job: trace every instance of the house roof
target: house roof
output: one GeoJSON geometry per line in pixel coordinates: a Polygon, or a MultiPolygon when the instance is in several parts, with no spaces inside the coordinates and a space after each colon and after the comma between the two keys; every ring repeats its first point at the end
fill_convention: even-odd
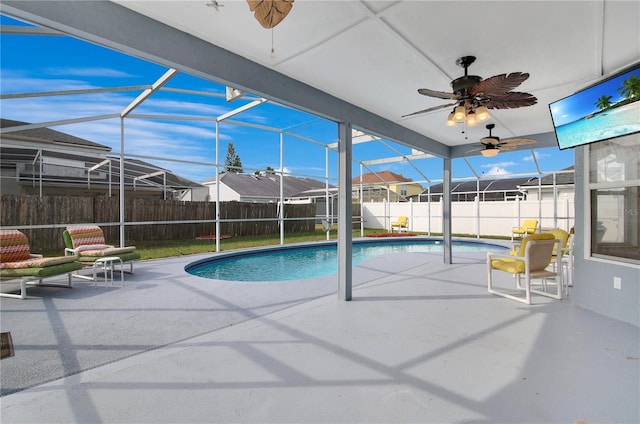
{"type": "MultiPolygon", "coordinates": [[[[280,175],[276,174],[257,175],[253,174],[227,173],[220,176],[220,181],[240,195],[245,197],[280,198],[280,175]]],[[[283,185],[283,192],[285,197],[293,197],[298,194],[305,191],[325,188],[325,183],[314,179],[289,177],[284,176],[283,185]]],[[[215,178],[204,180],[202,184],[215,183],[215,178]]]]}
{"type": "MultiPolygon", "coordinates": [[[[374,173],[367,173],[362,175],[362,182],[370,184],[388,183],[409,182],[413,182],[412,180],[403,176],[390,171],[384,170],[386,171],[382,171],[374,173]]],[[[352,179],[352,184],[359,184],[361,180],[360,176],[352,179]]]]}
{"type": "MultiPolygon", "coordinates": [[[[514,178],[488,179],[482,179],[478,181],[478,185],[475,181],[466,181],[452,184],[452,193],[463,193],[474,192],[479,188],[480,192],[497,191],[517,191],[519,186],[524,186],[529,187],[534,186],[538,186],[538,177],[516,177],[514,178]]],[[[574,175],[571,171],[570,173],[560,173],[556,174],[556,185],[570,185],[574,183],[574,175]]],[[[430,194],[438,194],[443,192],[443,183],[431,185],[430,190],[430,194]]],[[[543,186],[549,186],[553,185],[553,175],[546,175],[541,180],[543,186]]],[[[564,171],[573,170],[573,166],[564,169],[564,171]]],[[[422,194],[427,194],[429,190],[425,190],[422,194]]]]}
{"type": "MultiPolygon", "coordinates": [[[[47,128],[36,128],[19,130],[5,133],[1,136],[4,138],[13,139],[21,141],[28,141],[41,143],[67,145],[77,147],[83,147],[103,150],[107,152],[111,151],[110,147],[68,134],[47,128]]],[[[0,126],[2,129],[16,126],[31,125],[25,122],[0,118],[0,126]]]]}
{"type": "MultiPolygon", "coordinates": [[[[574,172],[569,172],[565,173],[557,173],[555,177],[557,185],[573,185],[575,180],[574,179],[574,172]]],[[[553,175],[547,175],[541,178],[541,185],[553,185],[553,175]]],[[[537,178],[527,183],[523,184],[525,186],[538,186],[538,180],[537,178]]],[[[571,167],[564,168],[563,171],[574,170],[574,166],[569,166],[571,167]]]]}
{"type": "MultiPolygon", "coordinates": [[[[34,173],[32,163],[42,150],[42,159],[49,168],[43,176],[43,182],[51,184],[80,185],[87,184],[87,177],[88,169],[107,159],[111,165],[111,176],[108,172],[109,167],[106,163],[91,173],[91,184],[119,184],[120,178],[120,157],[109,157],[106,153],[111,151],[110,147],[57,131],[46,128],[35,128],[3,134],[3,138],[19,141],[28,141],[46,144],[40,149],[28,146],[9,146],[4,143],[0,146],[0,163],[2,167],[16,167],[20,164],[27,164],[25,168],[20,170],[18,177],[20,181],[25,180],[31,181],[34,173]],[[85,151],[78,149],[58,150],[63,145],[80,146],[103,151],[100,156],[84,155],[85,151]]],[[[166,184],[167,188],[176,190],[203,186],[150,163],[133,159],[125,159],[125,172],[124,181],[126,186],[132,186],[135,178],[162,171],[166,173],[136,180],[136,187],[147,187],[161,188],[166,184]]],[[[2,128],[29,124],[24,122],[1,119],[2,128]]]]}
{"type": "MultiPolygon", "coordinates": [[[[506,191],[517,190],[519,186],[537,178],[529,177],[517,177],[519,178],[497,179],[491,179],[493,180],[483,179],[479,180],[477,185],[476,181],[453,182],[451,192],[454,193],[475,192],[479,186],[479,191],[483,192],[488,191],[506,191]]],[[[421,194],[426,194],[430,191],[431,194],[443,193],[443,183],[431,185],[430,190],[426,190],[421,194]]]]}

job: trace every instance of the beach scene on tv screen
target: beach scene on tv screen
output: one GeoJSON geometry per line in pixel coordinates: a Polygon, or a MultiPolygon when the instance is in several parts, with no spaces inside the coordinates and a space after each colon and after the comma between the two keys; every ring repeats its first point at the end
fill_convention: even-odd
{"type": "Polygon", "coordinates": [[[608,80],[551,104],[550,109],[560,149],[568,148],[603,140],[640,132],[640,69],[637,68],[608,80]]]}

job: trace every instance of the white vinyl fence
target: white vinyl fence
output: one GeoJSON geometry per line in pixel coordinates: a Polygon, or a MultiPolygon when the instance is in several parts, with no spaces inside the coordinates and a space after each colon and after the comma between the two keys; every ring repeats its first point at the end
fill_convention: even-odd
{"type": "MultiPolygon", "coordinates": [[[[510,237],[512,228],[520,225],[524,219],[537,219],[539,223],[539,229],[550,228],[560,228],[567,231],[574,226],[574,202],[572,198],[562,196],[558,201],[550,200],[528,200],[496,201],[452,202],[452,233],[457,234],[471,234],[477,237],[484,236],[505,236],[510,237]]],[[[366,203],[362,204],[364,223],[365,228],[378,229],[386,229],[390,231],[391,225],[400,215],[409,217],[409,231],[425,233],[442,233],[442,202],[411,202],[386,202],[366,203]]]]}

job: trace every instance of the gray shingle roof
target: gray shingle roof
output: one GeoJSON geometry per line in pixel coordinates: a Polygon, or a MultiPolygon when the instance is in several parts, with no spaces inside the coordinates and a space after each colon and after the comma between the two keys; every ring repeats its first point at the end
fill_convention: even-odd
{"type": "MultiPolygon", "coordinates": [[[[37,128],[33,129],[21,130],[4,134],[3,137],[10,138],[20,139],[28,141],[36,141],[45,143],[64,144],[75,146],[79,146],[100,149],[106,151],[111,151],[110,147],[64,133],[47,128],[37,128]]],[[[25,125],[29,125],[29,123],[1,118],[0,121],[1,128],[5,128],[25,125]]]]}
{"type": "MultiPolygon", "coordinates": [[[[278,198],[280,195],[280,175],[274,174],[261,175],[230,173],[226,173],[220,176],[220,181],[242,196],[247,197],[261,197],[278,198]]],[[[299,193],[304,192],[308,190],[321,189],[325,188],[325,183],[314,179],[290,177],[285,176],[283,182],[283,191],[285,197],[292,197],[299,193]]],[[[204,181],[203,183],[211,182],[215,181],[215,178],[204,181]]]]}

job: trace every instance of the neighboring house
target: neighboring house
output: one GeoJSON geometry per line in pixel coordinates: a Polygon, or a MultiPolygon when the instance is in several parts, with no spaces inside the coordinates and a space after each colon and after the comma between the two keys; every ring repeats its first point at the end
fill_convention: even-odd
{"type": "MultiPolygon", "coordinates": [[[[522,189],[527,191],[529,200],[548,200],[554,198],[554,174],[544,176],[540,179],[536,178],[529,182],[522,185],[522,189]],[[540,198],[538,194],[538,187],[540,184],[540,198]]],[[[573,200],[575,191],[574,184],[574,167],[570,166],[561,171],[572,171],[555,174],[555,197],[560,198],[565,195],[569,198],[573,200]]]]}
{"type": "MultiPolygon", "coordinates": [[[[519,199],[532,201],[545,200],[552,200],[554,196],[554,175],[550,174],[540,179],[536,177],[523,177],[492,179],[484,179],[460,182],[453,182],[451,191],[452,201],[459,202],[474,201],[477,195],[480,201],[506,201],[519,199]]],[[[556,199],[564,195],[572,199],[574,195],[574,172],[555,173],[555,181],[556,199]]],[[[440,201],[443,191],[443,186],[442,183],[431,186],[420,194],[419,201],[430,201],[435,202],[440,201]]],[[[562,171],[572,171],[574,167],[569,167],[562,171]]]]}
{"type": "Polygon", "coordinates": [[[388,171],[379,171],[381,172],[368,173],[352,179],[352,185],[355,191],[362,182],[363,190],[363,201],[381,201],[387,198],[388,194],[395,194],[388,197],[390,201],[406,201],[410,198],[414,198],[421,194],[424,190],[423,186],[404,176],[388,171]]]}
{"type": "MultiPolygon", "coordinates": [[[[1,125],[4,131],[0,139],[0,191],[4,194],[28,195],[99,196],[117,195],[120,187],[120,156],[109,155],[112,148],[97,143],[47,128],[22,129],[15,131],[6,130],[12,127],[25,126],[30,124],[1,118],[1,125]]],[[[206,201],[207,188],[197,183],[173,174],[172,172],[140,160],[124,159],[124,180],[125,190],[128,197],[192,200],[206,201]]]]}
{"type": "MultiPolygon", "coordinates": [[[[234,173],[224,173],[219,176],[220,186],[219,191],[220,201],[234,201],[264,203],[275,203],[280,201],[280,175],[273,173],[267,173],[263,175],[234,173]]],[[[325,183],[314,179],[290,177],[285,176],[283,180],[283,195],[285,202],[296,203],[312,203],[318,197],[316,193],[304,193],[313,190],[325,190],[325,183]]],[[[216,183],[216,177],[200,182],[209,188],[209,201],[215,201],[217,196],[216,183]]]]}

